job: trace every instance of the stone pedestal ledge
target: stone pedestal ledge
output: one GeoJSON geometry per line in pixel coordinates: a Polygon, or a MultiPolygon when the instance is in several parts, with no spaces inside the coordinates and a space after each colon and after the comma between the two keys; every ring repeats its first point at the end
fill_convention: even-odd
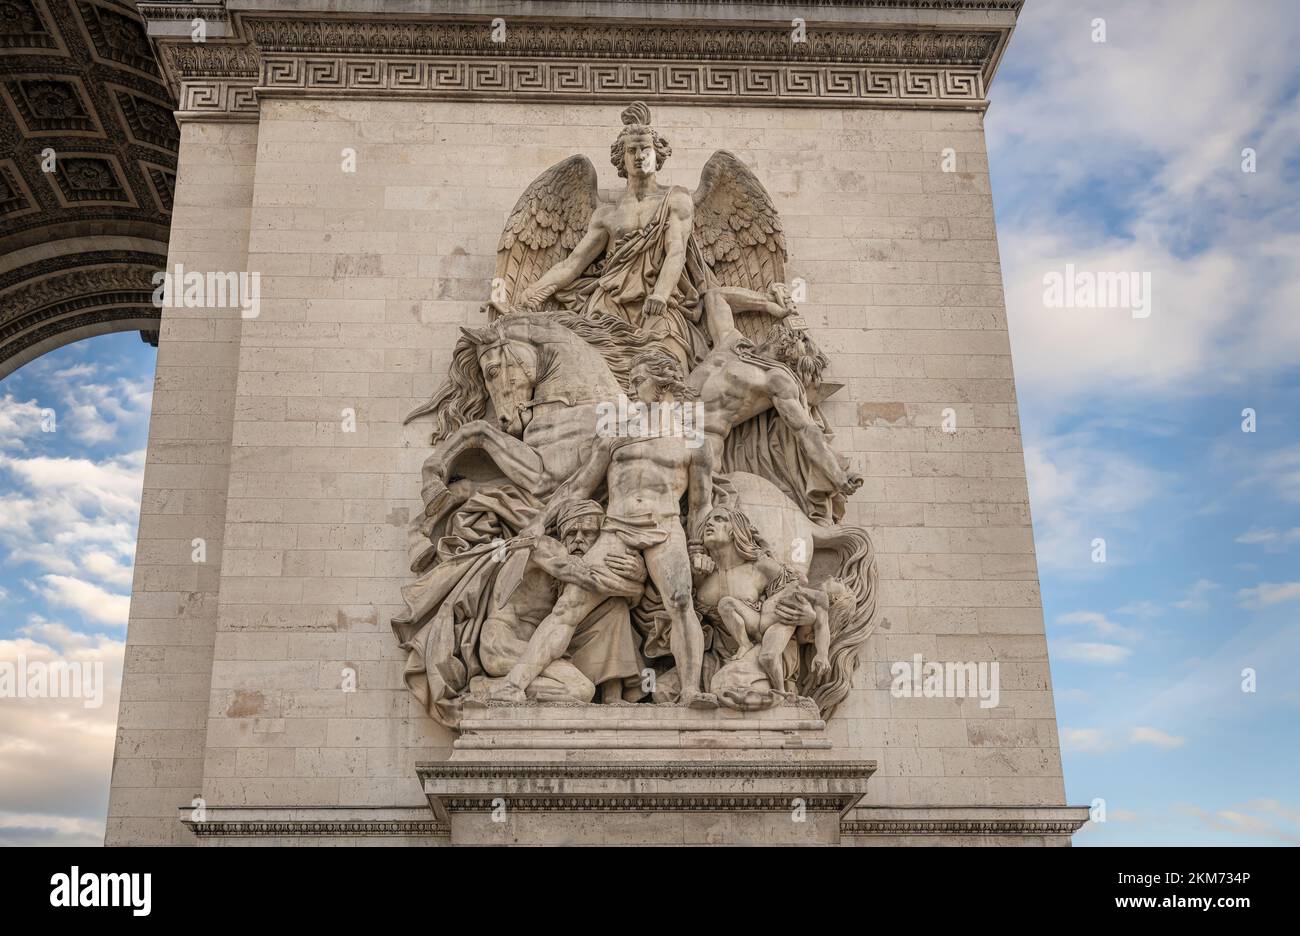
{"type": "Polygon", "coordinates": [[[1089,820],[1088,807],[1052,806],[928,806],[906,807],[860,806],[849,811],[841,823],[841,834],[846,844],[865,845],[1020,845],[1031,844],[1069,846],[1071,836],[1089,820]]]}
{"type": "Polygon", "coordinates": [[[460,737],[454,743],[451,761],[588,761],[604,763],[655,760],[714,762],[720,760],[751,761],[813,760],[832,757],[832,745],[815,703],[807,699],[797,699],[761,712],[741,712],[724,708],[705,710],[667,705],[631,704],[626,705],[531,703],[471,703],[463,708],[460,737]]]}
{"type": "Polygon", "coordinates": [[[449,824],[452,844],[837,844],[842,816],[863,796],[875,762],[735,762],[519,763],[450,761],[416,766],[436,819],[449,824]]]}
{"type": "Polygon", "coordinates": [[[305,806],[248,806],[232,807],[210,806],[198,813],[193,806],[182,806],[179,810],[181,820],[195,835],[199,845],[251,844],[255,845],[374,844],[435,845],[448,843],[449,827],[432,816],[425,807],[305,806]]]}

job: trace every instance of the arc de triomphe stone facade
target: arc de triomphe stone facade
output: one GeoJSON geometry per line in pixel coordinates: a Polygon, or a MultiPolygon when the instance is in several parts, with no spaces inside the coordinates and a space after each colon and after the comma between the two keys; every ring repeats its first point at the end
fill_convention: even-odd
{"type": "Polygon", "coordinates": [[[1019,12],[1019,0],[820,0],[779,3],[295,0],[153,3],[138,4],[177,100],[181,135],[156,380],[107,835],[108,844],[816,843],[829,844],[1067,844],[1088,813],[1065,802],[983,134],[986,93],[1019,12]]]}

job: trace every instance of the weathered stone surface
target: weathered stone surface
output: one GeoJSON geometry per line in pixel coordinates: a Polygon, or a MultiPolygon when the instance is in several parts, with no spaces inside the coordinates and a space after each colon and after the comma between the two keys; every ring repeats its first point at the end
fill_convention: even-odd
{"type": "MultiPolygon", "coordinates": [[[[196,214],[194,240],[171,249],[211,251],[193,263],[261,273],[261,314],[222,332],[195,315],[165,325],[159,356],[177,393],[228,393],[229,421],[203,456],[213,462],[160,471],[168,439],[184,442],[222,422],[178,412],[155,411],[145,489],[145,521],[163,552],[138,562],[124,689],[159,674],[210,681],[206,724],[130,731],[119,738],[109,841],[162,842],[186,835],[175,811],[201,793],[213,817],[263,809],[265,823],[296,809],[299,822],[335,825],[245,828],[241,843],[379,834],[376,826],[344,827],[371,809],[429,809],[416,765],[449,761],[457,736],[431,718],[402,679],[408,663],[387,622],[408,610],[400,594],[411,578],[409,529],[427,509],[421,469],[429,453],[429,425],[402,421],[448,374],[461,327],[483,329],[503,224],[532,180],[572,154],[606,152],[619,102],[578,103],[467,91],[473,100],[359,87],[356,69],[336,88],[279,85],[251,110],[211,108],[213,123],[187,112],[176,201],[196,214]],[[189,758],[188,786],[154,783],[126,762],[151,757],[189,758]],[[196,570],[189,543],[214,516],[223,548],[196,570]],[[224,339],[229,363],[212,371],[209,346],[224,339]],[[152,627],[187,619],[194,627],[152,627]]],[[[967,110],[864,100],[760,104],[751,97],[669,103],[652,94],[654,126],[674,148],[660,181],[691,188],[719,147],[736,152],[766,191],[783,226],[788,255],[782,280],[808,287],[798,310],[842,390],[821,405],[837,451],[864,483],[844,504],[843,524],[865,528],[875,552],[877,619],[843,701],[813,736],[831,742],[831,750],[754,749],[749,762],[875,762],[860,809],[1060,807],[1064,799],[983,140],[980,96],[967,110]],[[1000,663],[999,704],[982,708],[980,698],[906,698],[891,690],[891,665],[919,653],[928,661],[1000,663]],[[956,432],[944,431],[945,409],[956,414],[956,432]],[[942,168],[946,149],[955,152],[955,172],[942,168]]],[[[737,829],[724,817],[703,824],[684,818],[668,837],[677,841],[779,840],[778,827],[737,829]]],[[[973,11],[915,11],[900,21],[969,29],[973,11]]],[[[556,827],[521,817],[509,840],[547,840],[556,827]]],[[[862,844],[898,840],[899,824],[844,836],[862,844]]],[[[623,185],[609,166],[596,169],[597,190],[616,195],[623,185]]],[[[1015,10],[980,14],[983,29],[1008,30],[1015,10]]],[[[708,711],[701,717],[781,718],[781,707],[759,712],[708,711]]],[[[448,840],[417,826],[392,835],[410,841],[448,840]]],[[[1039,836],[1010,832],[1014,841],[1061,840],[1060,825],[1039,836]]],[[[512,735],[512,743],[558,734],[555,727],[512,735]]],[[[965,841],[957,825],[924,841],[965,841]]],[[[664,5],[691,27],[692,4],[664,5]]],[[[301,63],[308,52],[279,46],[274,54],[301,63]]],[[[354,64],[383,56],[374,50],[346,52],[354,64]]],[[[708,735],[697,728],[654,733],[708,735]]]]}

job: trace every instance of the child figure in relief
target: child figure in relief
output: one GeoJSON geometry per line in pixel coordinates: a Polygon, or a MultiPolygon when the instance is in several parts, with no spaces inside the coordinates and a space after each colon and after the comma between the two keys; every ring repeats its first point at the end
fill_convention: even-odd
{"type": "Polygon", "coordinates": [[[704,613],[717,622],[727,639],[733,663],[743,661],[753,664],[769,686],[718,686],[723,701],[745,708],[762,707],[756,694],[786,698],[797,694],[799,659],[798,645],[811,642],[815,651],[809,674],[815,681],[829,669],[830,624],[829,613],[832,598],[846,587],[834,580],[825,585],[834,592],[809,586],[803,574],[778,560],[743,511],[718,505],[705,516],[698,548],[706,552],[714,568],[697,583],[697,601],[704,613]]]}

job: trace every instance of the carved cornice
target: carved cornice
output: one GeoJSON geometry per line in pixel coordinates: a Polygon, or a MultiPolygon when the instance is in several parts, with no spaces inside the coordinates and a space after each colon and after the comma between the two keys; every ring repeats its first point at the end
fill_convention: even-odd
{"type": "MultiPolygon", "coordinates": [[[[700,794],[671,795],[649,794],[630,796],[611,794],[596,794],[522,797],[505,794],[469,796],[439,795],[440,804],[448,813],[467,812],[490,812],[504,803],[507,809],[518,812],[575,813],[608,812],[633,812],[642,813],[665,812],[767,812],[788,813],[793,798],[788,794],[760,795],[735,793],[706,795],[700,794]]],[[[843,813],[850,795],[800,794],[799,798],[806,812],[843,813]]],[[[850,796],[855,800],[860,793],[850,796]]]]}
{"type": "Polygon", "coordinates": [[[114,265],[75,270],[28,281],[3,295],[2,321],[6,327],[12,322],[20,321],[30,314],[72,297],[87,297],[98,294],[127,291],[142,296],[147,303],[153,292],[151,275],[165,263],[164,257],[158,256],[154,262],[134,266],[124,259],[114,265]]]}
{"type": "Polygon", "coordinates": [[[253,837],[257,838],[276,837],[337,837],[341,836],[374,837],[395,837],[418,836],[447,837],[451,834],[447,824],[434,820],[320,821],[214,821],[198,822],[183,819],[184,824],[198,837],[253,837]]]}
{"type": "Polygon", "coordinates": [[[1087,821],[1057,820],[900,820],[843,820],[840,827],[842,835],[1027,835],[1072,835],[1087,821]]]}
{"type": "Polygon", "coordinates": [[[611,60],[617,61],[671,59],[693,62],[723,61],[873,64],[982,65],[994,51],[1001,32],[994,30],[945,31],[912,29],[859,29],[841,26],[809,28],[806,42],[792,43],[789,24],[701,26],[657,23],[576,25],[511,20],[506,42],[493,42],[488,24],[481,20],[468,22],[390,21],[369,22],[250,17],[245,20],[250,37],[263,54],[282,52],[319,54],[406,55],[438,57],[611,60]]]}
{"type": "Polygon", "coordinates": [[[810,761],[761,763],[747,762],[683,762],[580,763],[503,763],[445,762],[416,764],[416,773],[420,780],[576,780],[788,780],[803,781],[868,780],[878,767],[875,762],[810,761]]]}
{"type": "MultiPolygon", "coordinates": [[[[1011,30],[995,25],[919,27],[810,21],[805,42],[792,42],[786,18],[761,22],[684,20],[601,20],[510,17],[505,42],[495,42],[486,16],[421,19],[379,14],[306,13],[295,15],[248,10],[231,14],[216,4],[141,3],[166,72],[176,90],[182,117],[202,115],[255,118],[258,97],[278,96],[577,101],[635,98],[655,102],[983,109],[987,87],[1011,30]],[[222,24],[220,41],[192,43],[181,27],[196,15],[222,24]]],[[[1020,2],[921,2],[875,3],[849,0],[826,7],[1019,12],[1020,2]]]]}
{"type": "Polygon", "coordinates": [[[179,120],[194,116],[251,120],[257,120],[258,108],[255,91],[261,67],[260,56],[255,48],[245,43],[212,41],[200,43],[182,40],[157,43],[160,61],[177,95],[179,120]]]}

